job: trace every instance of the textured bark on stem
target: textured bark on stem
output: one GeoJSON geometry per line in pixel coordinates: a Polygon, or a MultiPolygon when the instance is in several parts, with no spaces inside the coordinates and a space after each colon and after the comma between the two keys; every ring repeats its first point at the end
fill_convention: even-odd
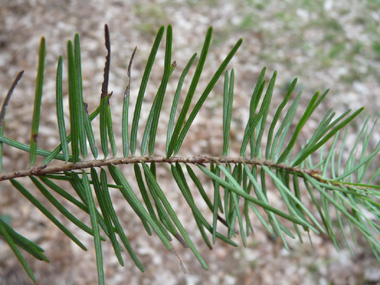
{"type": "Polygon", "coordinates": [[[197,156],[189,157],[171,157],[167,158],[163,157],[149,157],[142,156],[138,157],[113,158],[102,160],[96,160],[82,161],[75,163],[68,163],[57,165],[35,167],[23,170],[0,174],[0,181],[21,177],[26,177],[32,175],[39,176],[67,171],[79,170],[89,168],[101,167],[110,165],[133,164],[142,162],[149,163],[169,163],[204,164],[214,163],[219,164],[240,164],[244,163],[248,165],[255,165],[257,166],[264,165],[268,167],[286,170],[294,173],[307,174],[316,178],[320,179],[318,171],[298,168],[282,164],[277,164],[273,162],[264,160],[240,158],[226,157],[197,156]]]}

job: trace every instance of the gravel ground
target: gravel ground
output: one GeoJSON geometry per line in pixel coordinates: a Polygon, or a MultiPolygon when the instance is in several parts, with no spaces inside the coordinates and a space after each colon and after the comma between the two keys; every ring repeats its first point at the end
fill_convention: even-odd
{"type": "MultiPolygon", "coordinates": [[[[173,24],[173,56],[180,72],[194,51],[199,52],[208,27],[214,26],[213,42],[200,84],[200,91],[234,43],[242,37],[245,41],[230,65],[236,72],[232,133],[232,155],[238,151],[248,113],[247,105],[256,79],[262,67],[267,66],[268,77],[274,70],[278,71],[277,88],[274,95],[274,104],[279,102],[291,80],[297,75],[304,96],[300,105],[305,106],[316,90],[332,89],[303,136],[308,137],[327,108],[333,107],[338,114],[350,108],[366,107],[366,116],[379,117],[380,68],[380,13],[378,1],[322,0],[258,1],[254,0],[222,1],[211,0],[201,1],[92,1],[0,0],[0,96],[4,96],[18,71],[24,68],[25,74],[15,92],[8,110],[5,133],[8,137],[27,143],[32,110],[39,41],[42,35],[47,41],[46,83],[44,88],[43,119],[40,129],[40,147],[51,149],[58,141],[55,113],[46,111],[54,107],[56,62],[59,55],[65,55],[66,42],[77,32],[81,35],[84,94],[91,111],[98,105],[104,62],[103,25],[108,23],[111,34],[112,59],[109,91],[113,90],[112,104],[115,133],[120,134],[121,97],[126,84],[126,68],[134,46],[138,47],[132,70],[132,94],[137,94],[139,83],[156,31],[160,25],[173,24]]],[[[120,267],[109,243],[104,245],[107,284],[220,284],[377,284],[380,280],[380,267],[368,248],[360,239],[356,255],[352,256],[346,247],[337,252],[331,242],[323,236],[313,237],[313,247],[307,242],[301,246],[298,241],[289,241],[291,251],[284,250],[280,241],[271,239],[258,223],[255,235],[249,237],[247,248],[240,247],[235,249],[218,241],[211,252],[202,241],[180,196],[176,191],[166,169],[158,169],[158,177],[169,198],[209,266],[209,271],[204,271],[192,255],[175,242],[174,246],[187,271],[185,275],[180,268],[178,258],[164,249],[157,238],[147,237],[139,223],[117,193],[113,197],[118,213],[122,219],[132,244],[145,266],[145,273],[140,273],[126,257],[126,267],[120,267]]],[[[85,254],[66,238],[24,199],[5,183],[1,184],[0,214],[10,214],[14,228],[43,247],[52,263],[48,265],[29,258],[29,263],[36,274],[39,284],[96,284],[96,265],[91,238],[79,231],[77,235],[89,249],[85,254]]],[[[222,85],[220,81],[195,122],[184,144],[181,155],[207,154],[220,155],[222,147],[221,95],[222,85]]],[[[28,279],[4,243],[0,241],[0,273],[2,284],[29,284],[28,279]]],[[[142,118],[146,119],[161,76],[164,55],[162,48],[152,73],[151,82],[143,105],[142,118]]],[[[4,169],[24,169],[28,162],[28,155],[4,147],[4,169]]],[[[158,156],[164,152],[165,136],[169,107],[164,108],[156,147],[158,156]]],[[[167,107],[176,87],[174,79],[168,89],[167,107]]],[[[378,142],[380,132],[377,131],[371,144],[378,142]]],[[[210,183],[204,180],[206,190],[212,191],[210,183]]],[[[355,129],[347,141],[355,140],[355,129]]],[[[172,76],[178,80],[179,71],[172,76]]],[[[131,109],[135,105],[131,96],[131,109]]],[[[129,168],[124,168],[127,178],[129,168]]],[[[131,186],[136,186],[131,177],[131,186]]],[[[76,229],[68,223],[69,229],[76,229]]]]}

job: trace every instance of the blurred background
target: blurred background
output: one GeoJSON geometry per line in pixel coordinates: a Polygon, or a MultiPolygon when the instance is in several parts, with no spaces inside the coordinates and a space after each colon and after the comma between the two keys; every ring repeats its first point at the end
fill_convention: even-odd
{"type": "MultiPolygon", "coordinates": [[[[28,144],[33,105],[38,49],[41,35],[47,39],[47,55],[39,146],[51,150],[58,142],[55,108],[55,71],[59,54],[66,58],[66,43],[78,32],[81,38],[84,97],[91,113],[99,103],[104,64],[104,23],[108,24],[111,36],[111,69],[109,90],[113,92],[111,103],[116,135],[121,133],[121,102],[127,81],[127,66],[133,50],[137,45],[137,52],[132,67],[131,114],[147,58],[159,26],[171,24],[173,28],[173,58],[178,64],[168,89],[157,140],[157,155],[164,154],[166,128],[170,107],[179,75],[194,52],[200,52],[208,27],[213,25],[214,31],[212,43],[196,97],[200,94],[223,59],[240,37],[245,41],[228,67],[235,70],[235,96],[231,134],[232,155],[237,154],[249,112],[247,107],[258,75],[263,67],[267,67],[267,80],[277,70],[277,85],[273,100],[274,107],[281,101],[291,81],[298,77],[297,91],[304,91],[299,114],[315,92],[330,89],[329,95],[316,112],[302,136],[308,138],[327,110],[332,107],[340,114],[348,109],[367,108],[346,141],[353,142],[364,118],[369,115],[374,119],[379,117],[380,67],[380,1],[338,0],[291,0],[277,1],[244,0],[230,1],[204,0],[138,1],[0,0],[0,98],[4,98],[18,70],[25,70],[23,78],[17,87],[7,111],[5,136],[28,144]]],[[[313,246],[307,240],[302,245],[297,241],[289,241],[291,251],[284,250],[280,241],[271,239],[258,223],[256,233],[250,236],[247,247],[233,248],[218,241],[211,252],[203,243],[177,190],[175,183],[168,175],[168,169],[160,169],[158,176],[175,209],[182,211],[180,217],[211,269],[205,272],[190,252],[173,243],[187,270],[187,275],[181,271],[177,257],[162,247],[157,237],[148,237],[136,218],[117,192],[113,197],[118,213],[122,216],[127,235],[145,267],[145,273],[139,272],[125,254],[126,267],[120,267],[109,243],[104,245],[107,284],[216,284],[378,284],[380,280],[380,267],[370,250],[360,239],[356,255],[352,256],[345,246],[338,252],[325,236],[313,237],[313,246]]],[[[97,283],[95,255],[91,238],[79,231],[77,235],[90,250],[84,253],[74,245],[25,199],[5,182],[0,187],[0,215],[8,214],[15,229],[44,248],[52,264],[44,264],[31,258],[27,258],[40,284],[93,284],[97,283]]],[[[223,81],[220,80],[204,106],[187,137],[180,155],[220,155],[222,148],[222,99],[223,81]]],[[[24,272],[4,242],[0,240],[0,278],[3,284],[30,284],[24,272]]],[[[163,40],[153,71],[143,106],[142,119],[146,119],[162,75],[164,48],[163,40]]],[[[4,170],[27,168],[29,155],[4,147],[4,170]]],[[[380,132],[377,126],[372,144],[379,142],[380,132]]],[[[126,166],[124,170],[132,186],[136,186],[126,166]]],[[[211,195],[212,187],[205,178],[205,187],[211,195]]],[[[77,230],[66,222],[68,229],[77,230]]],[[[187,79],[184,89],[190,84],[187,79]]]]}

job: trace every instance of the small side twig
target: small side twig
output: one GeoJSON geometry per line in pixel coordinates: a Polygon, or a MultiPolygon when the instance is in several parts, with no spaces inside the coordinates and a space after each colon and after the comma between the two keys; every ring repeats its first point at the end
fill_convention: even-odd
{"type": "Polygon", "coordinates": [[[124,93],[124,99],[126,99],[130,94],[131,77],[131,70],[132,64],[135,54],[137,50],[137,47],[134,48],[136,49],[134,49],[129,62],[127,72],[128,79],[128,83],[126,87],[126,89],[124,93]]]}
{"type": "Polygon", "coordinates": [[[109,73],[110,69],[110,59],[111,55],[110,42],[109,30],[107,24],[105,26],[105,46],[107,50],[107,52],[104,70],[102,87],[101,92],[101,98],[107,97],[108,93],[109,73]]]}
{"type": "Polygon", "coordinates": [[[21,71],[20,71],[14,80],[4,100],[3,104],[1,108],[0,115],[0,127],[3,127],[4,123],[4,119],[6,111],[6,109],[9,103],[11,97],[15,88],[22,77],[24,72],[23,70],[21,71]]]}
{"type": "MultiPolygon", "coordinates": [[[[6,109],[9,103],[11,97],[15,88],[22,77],[24,70],[20,71],[14,80],[3,102],[0,112],[0,136],[3,136],[4,128],[4,122],[6,111],[6,109]]],[[[3,149],[3,144],[4,143],[0,142],[0,171],[2,171],[2,167],[3,149]]]]}

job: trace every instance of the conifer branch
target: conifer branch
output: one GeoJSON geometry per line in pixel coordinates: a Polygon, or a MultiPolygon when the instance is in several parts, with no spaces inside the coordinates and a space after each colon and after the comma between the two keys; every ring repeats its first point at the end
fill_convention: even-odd
{"type": "MultiPolygon", "coordinates": [[[[380,253],[380,187],[376,182],[380,175],[380,170],[374,159],[380,152],[380,142],[371,150],[369,144],[375,125],[370,129],[367,117],[348,156],[344,154],[348,127],[343,138],[339,135],[364,109],[348,110],[336,118],[333,110],[329,110],[321,120],[313,135],[298,149],[300,132],[327,94],[316,92],[304,110],[300,119],[296,122],[301,93],[291,100],[297,81],[293,81],[275,113],[273,120],[269,123],[277,72],[273,73],[266,90],[265,67],[260,74],[249,103],[249,113],[240,148],[240,157],[230,157],[230,135],[234,96],[235,72],[225,70],[242,43],[239,39],[217,69],[195,104],[191,101],[196,93],[212,40],[212,27],[208,30],[196,69],[187,92],[182,91],[186,77],[197,55],[192,56],[180,76],[172,102],[166,140],[165,156],[155,156],[158,122],[163,108],[169,82],[178,68],[172,60],[172,26],[167,27],[163,76],[150,110],[141,142],[140,156],[136,156],[142,107],[150,76],[165,28],[161,27],[158,31],[143,74],[138,94],[131,94],[131,67],[136,48],[132,54],[127,71],[127,83],[123,99],[122,146],[117,147],[112,122],[111,94],[108,90],[111,51],[109,29],[105,25],[106,56],[99,107],[89,115],[83,96],[79,34],[75,35],[74,44],[68,40],[68,86],[70,122],[70,134],[67,134],[64,116],[62,79],[63,57],[58,60],[56,90],[57,119],[60,143],[53,151],[38,148],[36,139],[29,145],[18,142],[3,135],[5,112],[13,91],[22,75],[21,71],[11,86],[0,111],[0,171],[2,167],[3,145],[28,152],[31,156],[32,168],[0,174],[0,181],[7,180],[66,235],[84,250],[82,242],[56,218],[17,178],[28,177],[53,206],[75,225],[94,237],[99,283],[104,285],[105,279],[103,264],[102,242],[108,236],[120,264],[124,264],[121,254],[122,244],[140,271],[144,269],[124,232],[111,198],[110,189],[119,191],[141,221],[141,225],[149,235],[156,234],[168,250],[174,251],[171,241],[173,236],[192,252],[203,268],[209,268],[192,241],[180,219],[157,179],[156,165],[170,165],[170,173],[190,209],[202,237],[210,249],[217,238],[233,246],[238,245],[231,239],[239,233],[244,246],[249,232],[253,232],[252,214],[270,234],[279,237],[288,250],[286,236],[302,239],[302,232],[326,233],[338,248],[339,242],[335,231],[340,230],[345,242],[352,251],[345,227],[349,225],[351,238],[355,242],[354,229],[361,233],[377,257],[380,253]],[[220,157],[202,154],[185,157],[177,156],[189,130],[207,98],[224,72],[223,106],[223,146],[220,157]],[[88,214],[91,221],[91,228],[74,216],[55,197],[55,193],[88,214]],[[100,142],[105,159],[97,159],[98,153],[92,122],[99,114],[100,120],[99,126],[100,142]],[[194,194],[199,194],[212,214],[212,222],[208,221],[198,207],[194,194]],[[268,196],[268,184],[273,185],[279,194],[279,203],[274,204],[268,196]],[[135,177],[125,177],[119,166],[132,163],[135,177]],[[212,180],[212,187],[205,190],[200,178],[201,174],[212,180]],[[65,179],[66,186],[76,191],[74,196],[54,182],[65,179]],[[128,119],[130,100],[135,100],[132,122],[128,119]],[[224,235],[217,230],[220,224],[226,227],[228,234],[224,235]],[[40,166],[34,164],[37,157],[47,157],[40,166]],[[132,189],[127,179],[135,179],[138,188],[132,189]],[[332,137],[333,141],[327,153],[322,149],[332,137]],[[91,149],[94,159],[87,160],[87,147],[91,149]],[[116,157],[116,149],[123,149],[123,157],[116,157]],[[110,145],[114,158],[107,158],[110,145]],[[188,179],[196,185],[195,190],[189,186],[188,179]],[[179,97],[186,93],[181,107],[179,97]],[[338,141],[342,141],[342,147],[337,147],[338,141]],[[135,195],[138,190],[142,196],[135,195]],[[150,156],[144,156],[147,150],[150,156]],[[192,169],[199,168],[199,173],[192,169]],[[332,208],[335,216],[330,214],[332,208]]],[[[37,281],[18,248],[22,248],[37,259],[48,261],[40,247],[20,235],[0,218],[0,235],[9,245],[31,279],[37,281]]],[[[32,138],[37,137],[42,95],[45,47],[42,40],[39,56],[39,64],[32,138]]]]}

